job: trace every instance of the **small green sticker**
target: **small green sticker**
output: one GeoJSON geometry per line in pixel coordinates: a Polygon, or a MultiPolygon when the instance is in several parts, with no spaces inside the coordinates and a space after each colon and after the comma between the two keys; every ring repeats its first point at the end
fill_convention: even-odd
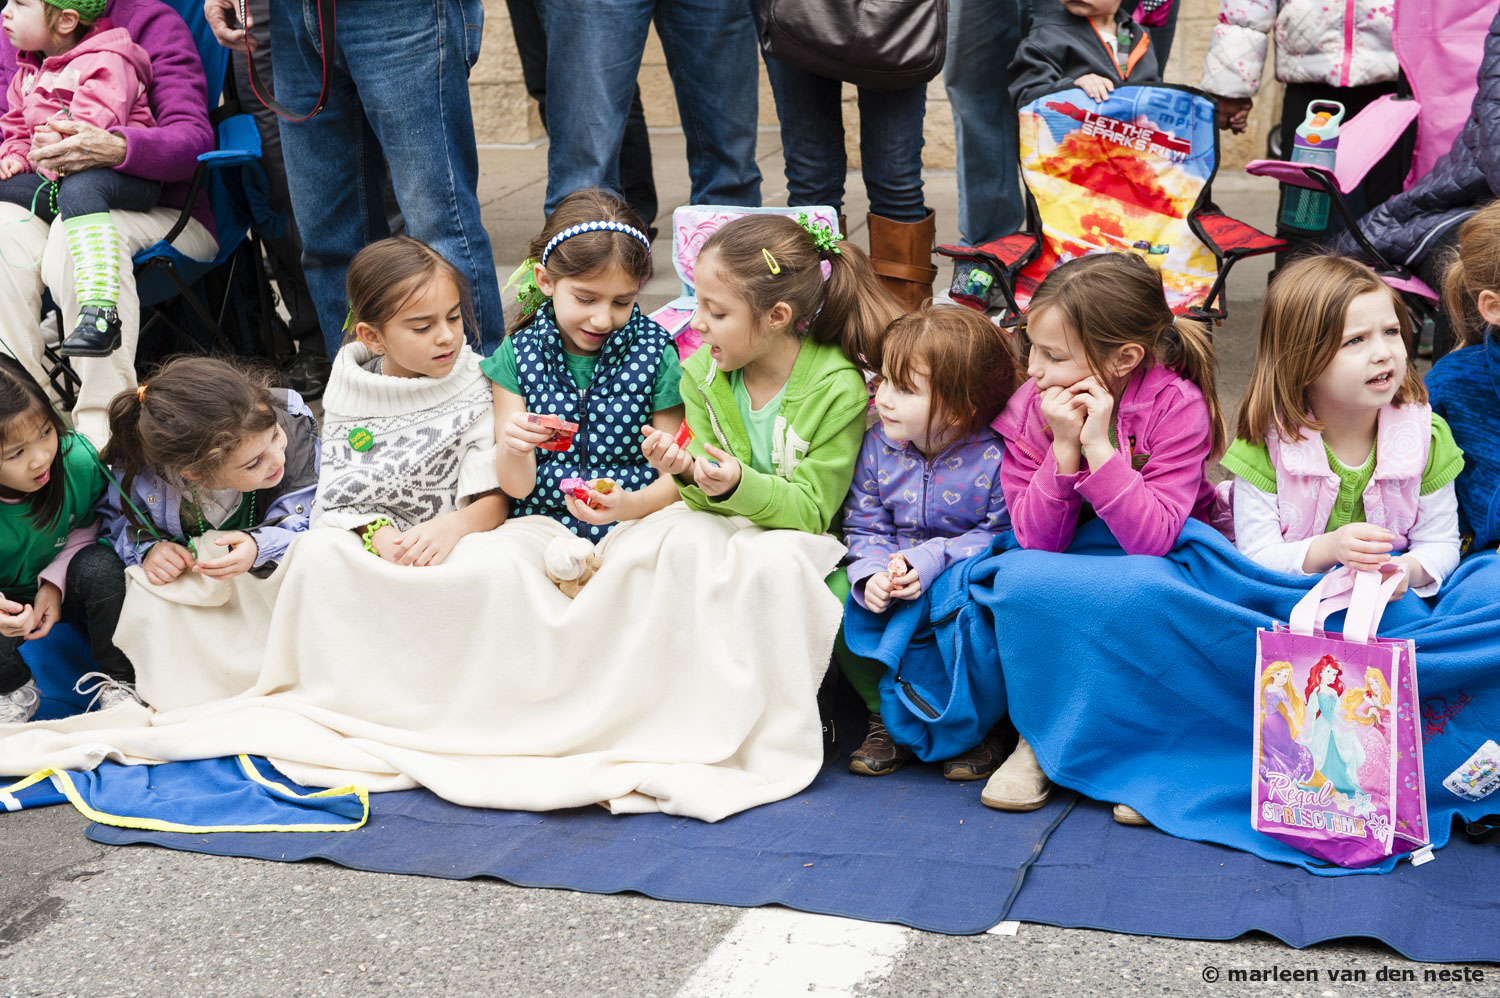
{"type": "Polygon", "coordinates": [[[353,450],[360,452],[366,452],[374,446],[374,436],[369,430],[363,427],[356,427],[348,434],[348,441],[353,450]]]}

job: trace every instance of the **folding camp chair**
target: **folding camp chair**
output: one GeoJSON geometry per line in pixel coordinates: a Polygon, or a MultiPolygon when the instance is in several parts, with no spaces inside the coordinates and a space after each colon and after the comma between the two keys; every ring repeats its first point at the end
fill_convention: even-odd
{"type": "Polygon", "coordinates": [[[650,317],[673,335],[681,358],[686,359],[702,345],[701,337],[689,324],[697,303],[694,281],[694,270],[698,254],[706,240],[726,222],[751,214],[780,214],[795,219],[804,212],[812,222],[829,226],[833,232],[839,233],[838,211],[830,206],[818,206],[775,208],[755,208],[713,205],[689,205],[676,208],[672,216],[673,249],[672,256],[673,264],[681,282],[681,296],[651,313],[650,317]]]}
{"type": "Polygon", "coordinates": [[[1379,97],[1340,127],[1334,168],[1277,160],[1256,160],[1246,165],[1246,172],[1298,187],[1324,191],[1352,237],[1386,283],[1404,293],[1420,318],[1431,312],[1439,294],[1411,272],[1412,261],[1387,260],[1362,233],[1345,197],[1362,182],[1371,168],[1388,154],[1413,122],[1417,123],[1413,164],[1403,183],[1409,189],[1449,150],[1468,118],[1477,89],[1477,74],[1488,29],[1495,14],[1495,4],[1461,0],[1434,0],[1422,3],[1397,3],[1392,38],[1402,74],[1397,94],[1379,97]]]}
{"type": "Polygon", "coordinates": [[[1027,229],[979,246],[943,245],[937,251],[956,260],[954,299],[984,311],[994,282],[1004,297],[1006,323],[1022,313],[1039,283],[1057,264],[1092,253],[1136,252],[1161,273],[1167,300],[1174,311],[1222,321],[1226,275],[1236,260],[1282,249],[1285,243],[1219,211],[1209,197],[1219,155],[1214,100],[1198,90],[1172,85],[1131,85],[1118,88],[1099,104],[1075,87],[1039,97],[1020,109],[1020,161],[1027,192],[1027,229]]]}
{"type": "MultiPolygon", "coordinates": [[[[164,238],[133,257],[141,314],[139,343],[148,342],[148,334],[169,333],[172,343],[196,351],[206,347],[173,317],[165,306],[179,297],[198,324],[208,331],[214,347],[228,353],[242,353],[242,345],[228,337],[224,328],[235,266],[251,265],[259,299],[258,348],[268,355],[273,352],[270,320],[274,308],[258,242],[250,228],[252,192],[268,187],[260,161],[261,143],[252,115],[242,112],[227,71],[231,52],[219,45],[208,26],[201,0],[168,0],[189,26],[206,74],[210,120],[216,132],[216,149],[200,155],[187,200],[178,218],[164,238]],[[217,234],[218,250],[213,259],[204,261],[189,258],[171,245],[192,218],[192,208],[200,191],[206,191],[217,234]],[[218,302],[207,301],[200,283],[207,274],[226,264],[225,293],[218,302]],[[236,253],[248,239],[250,253],[236,253]]],[[[68,409],[74,404],[81,381],[52,344],[44,347],[50,383],[68,409]]],[[[60,312],[52,305],[62,336],[66,336],[60,312]]]]}

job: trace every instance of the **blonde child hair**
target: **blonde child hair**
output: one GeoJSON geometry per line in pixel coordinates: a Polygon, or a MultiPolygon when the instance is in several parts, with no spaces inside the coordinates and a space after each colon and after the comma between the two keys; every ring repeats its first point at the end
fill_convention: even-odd
{"type": "Polygon", "coordinates": [[[1462,347],[1471,342],[1486,323],[1478,310],[1478,298],[1483,293],[1500,296],[1500,201],[1492,201],[1465,222],[1460,231],[1456,255],[1445,272],[1443,291],[1446,310],[1455,335],[1455,347],[1462,347]]]}

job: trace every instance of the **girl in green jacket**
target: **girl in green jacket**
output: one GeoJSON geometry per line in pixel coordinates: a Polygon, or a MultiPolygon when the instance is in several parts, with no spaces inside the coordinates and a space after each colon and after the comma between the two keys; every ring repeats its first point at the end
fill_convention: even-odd
{"type": "Polygon", "coordinates": [[[667,433],[648,427],[641,451],[655,469],[676,476],[683,500],[690,508],[746,517],[761,527],[828,532],[850,487],[870,401],[862,369],[879,370],[878,335],[900,312],[900,305],[880,286],[867,255],[826,227],[777,215],[754,215],[728,222],[706,241],[694,265],[698,307],[691,322],[704,344],[684,365],[681,393],[693,439],[683,448],[667,433]]]}

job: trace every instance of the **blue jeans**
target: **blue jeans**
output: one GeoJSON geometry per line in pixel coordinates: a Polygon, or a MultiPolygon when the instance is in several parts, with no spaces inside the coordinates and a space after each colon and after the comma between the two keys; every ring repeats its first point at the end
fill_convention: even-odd
{"type": "MultiPolygon", "coordinates": [[[[843,207],[847,166],[841,98],[842,83],[766,56],[767,72],[778,107],[789,204],[843,207]]],[[[874,91],[858,87],[861,163],[871,213],[902,222],[920,221],[927,215],[922,176],[923,121],[926,104],[926,85],[893,91],[874,91]]]]}
{"type": "Polygon", "coordinates": [[[548,47],[547,72],[548,182],[545,209],[549,214],[566,195],[586,187],[620,188],[619,165],[620,150],[649,26],[654,19],[667,62],[686,139],[692,202],[759,207],[761,175],[755,159],[758,108],[757,35],[748,0],[537,0],[548,47]]]}
{"type": "MultiPolygon", "coordinates": [[[[468,70],[478,56],[483,20],[482,0],[361,0],[337,4],[337,54],[325,109],[305,123],[280,122],[289,193],[303,242],[303,268],[330,356],[340,347],[347,306],[345,283],[349,261],[364,246],[389,235],[384,194],[386,164],[408,233],[432,246],[464,274],[472,287],[479,348],[496,345],[504,335],[504,321],[489,239],[482,224],[476,190],[478,166],[468,87],[468,70]]],[[[275,87],[277,98],[297,113],[313,105],[320,89],[320,58],[317,42],[317,6],[314,0],[277,0],[270,5],[275,87]]]]}
{"type": "MultiPolygon", "coordinates": [[[[1020,230],[1026,218],[1020,184],[1017,112],[1008,94],[1008,70],[1023,36],[1023,13],[1032,0],[951,0],[946,61],[943,72],[955,126],[960,231],[966,244],[977,245],[1020,230]]],[[[1057,0],[1037,0],[1042,3],[1055,4],[1057,0]]]]}

